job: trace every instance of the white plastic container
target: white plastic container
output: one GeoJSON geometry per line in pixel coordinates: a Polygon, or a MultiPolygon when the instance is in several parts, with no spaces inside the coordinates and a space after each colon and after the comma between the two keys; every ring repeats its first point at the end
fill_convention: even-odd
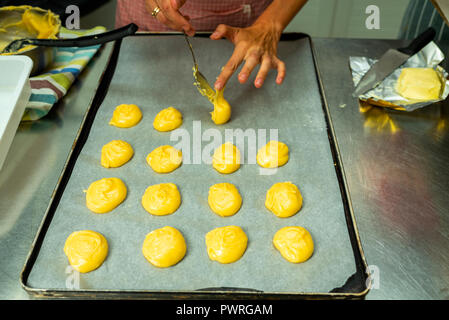
{"type": "Polygon", "coordinates": [[[27,103],[31,94],[31,90],[29,82],[29,77],[33,64],[32,60],[26,56],[0,56],[0,171],[2,167],[24,112],[27,103]]]}

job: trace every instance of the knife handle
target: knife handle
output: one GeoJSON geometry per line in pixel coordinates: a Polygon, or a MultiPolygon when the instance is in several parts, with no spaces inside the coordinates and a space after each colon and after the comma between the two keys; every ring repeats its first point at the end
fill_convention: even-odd
{"type": "Polygon", "coordinates": [[[69,47],[84,47],[96,45],[105,43],[116,40],[121,39],[127,36],[133,35],[138,30],[138,26],[132,23],[121,28],[98,34],[70,39],[24,39],[27,43],[40,46],[69,47]]]}
{"type": "Polygon", "coordinates": [[[432,41],[436,34],[436,31],[431,27],[427,29],[411,42],[409,46],[402,48],[398,49],[398,52],[399,51],[406,54],[410,56],[415,54],[418,52],[430,42],[432,41]]]}

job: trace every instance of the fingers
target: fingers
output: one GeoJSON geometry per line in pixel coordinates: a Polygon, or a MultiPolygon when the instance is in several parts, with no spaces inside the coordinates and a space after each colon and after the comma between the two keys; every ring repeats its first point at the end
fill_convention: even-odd
{"type": "Polygon", "coordinates": [[[241,70],[239,74],[238,79],[241,83],[245,83],[253,70],[260,63],[261,57],[260,52],[254,51],[253,52],[249,54],[247,58],[245,59],[245,63],[241,70]]]}
{"type": "Polygon", "coordinates": [[[240,65],[243,60],[244,56],[244,51],[240,48],[236,47],[231,57],[227,63],[223,68],[222,71],[219,76],[218,76],[214,86],[216,90],[219,90],[223,89],[229,79],[232,75],[237,69],[240,65]]]}
{"type": "Polygon", "coordinates": [[[180,0],[146,0],[147,10],[151,13],[156,7],[160,7],[160,11],[155,18],[160,22],[172,29],[180,31],[183,31],[190,36],[194,36],[195,31],[189,22],[178,10],[182,5],[186,1],[180,0]],[[173,6],[176,5],[176,7],[173,6]]]}
{"type": "Polygon", "coordinates": [[[285,63],[280,60],[277,57],[263,56],[261,66],[255,79],[254,84],[257,89],[262,87],[269,72],[273,68],[277,69],[278,73],[276,79],[276,84],[281,85],[285,77],[286,71],[285,63]]]}
{"type": "Polygon", "coordinates": [[[223,24],[219,24],[221,25],[218,25],[215,31],[211,34],[210,38],[213,40],[217,40],[223,38],[223,37],[228,39],[229,40],[234,43],[235,35],[238,29],[233,27],[228,26],[223,24]]]}
{"type": "Polygon", "coordinates": [[[261,67],[260,67],[255,80],[254,83],[255,87],[258,88],[262,87],[263,84],[269,71],[272,67],[272,62],[270,57],[264,56],[264,58],[262,60],[261,67]]]}
{"type": "Polygon", "coordinates": [[[278,74],[277,75],[276,82],[278,85],[282,84],[286,74],[286,67],[284,62],[278,59],[277,64],[277,70],[278,74]]]}
{"type": "MultiPolygon", "coordinates": [[[[284,80],[286,72],[285,63],[276,57],[276,49],[277,43],[266,42],[260,43],[254,40],[254,34],[249,33],[245,34],[245,29],[231,27],[223,24],[220,24],[209,38],[216,40],[226,38],[232,42],[235,46],[234,52],[229,60],[222,70],[216,81],[214,86],[216,90],[221,90],[225,86],[227,82],[243,61],[245,62],[238,76],[238,80],[242,84],[246,82],[256,66],[260,64],[260,67],[255,79],[254,84],[257,89],[262,87],[268,74],[271,69],[277,69],[276,83],[280,85],[284,80]]],[[[269,36],[262,39],[271,39],[269,36]]]]}

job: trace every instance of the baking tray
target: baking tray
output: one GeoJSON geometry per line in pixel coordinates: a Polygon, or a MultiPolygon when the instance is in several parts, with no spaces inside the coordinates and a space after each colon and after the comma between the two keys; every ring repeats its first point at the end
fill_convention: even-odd
{"type": "MultiPolygon", "coordinates": [[[[362,298],[367,292],[367,270],[358,235],[336,143],[315,62],[311,40],[306,34],[283,34],[279,47],[279,56],[289,66],[287,78],[281,87],[274,83],[275,72],[270,73],[262,90],[250,85],[240,85],[233,77],[227,85],[225,96],[233,108],[231,122],[221,126],[214,125],[210,119],[211,105],[193,86],[191,57],[182,36],[178,34],[142,34],[117,42],[102,86],[87,113],[81,129],[54,193],[21,275],[22,286],[31,294],[43,297],[192,298],[362,298]],[[260,175],[258,164],[249,164],[248,148],[243,149],[244,163],[238,171],[230,175],[220,175],[208,163],[195,164],[193,151],[189,159],[184,149],[184,164],[173,173],[162,175],[153,172],[145,162],[146,155],[156,147],[163,144],[176,145],[175,134],[181,132],[190,136],[189,147],[198,142],[198,134],[210,133],[210,128],[221,134],[224,142],[226,129],[258,130],[266,129],[269,141],[269,129],[278,129],[279,140],[290,146],[290,161],[271,175],[260,175]],[[67,237],[72,231],[90,228],[106,236],[110,249],[108,257],[100,268],[87,274],[79,274],[79,289],[67,288],[67,260],[62,249],[67,237]],[[180,230],[186,239],[188,251],[185,258],[173,268],[161,269],[151,266],[141,254],[142,242],[148,232],[168,224],[180,230]],[[248,235],[249,245],[243,257],[233,264],[221,265],[208,259],[203,236],[213,228],[226,225],[240,225],[248,235]],[[298,265],[286,262],[272,245],[272,237],[277,230],[288,225],[302,225],[311,232],[315,243],[315,254],[306,262],[298,265]],[[85,206],[85,189],[95,180],[113,176],[121,178],[129,188],[126,200],[111,213],[100,215],[91,213],[85,206]],[[303,209],[296,215],[287,219],[277,218],[264,207],[265,193],[272,184],[281,181],[291,181],[298,185],[304,198],[303,209]],[[162,182],[175,182],[182,194],[182,205],[174,214],[162,217],[152,216],[143,209],[139,201],[147,186],[162,182]],[[223,218],[212,213],[207,204],[208,187],[217,182],[231,182],[237,186],[243,198],[243,206],[235,216],[223,218]],[[104,169],[99,163],[101,146],[113,139],[124,139],[134,147],[135,153],[131,162],[117,169],[104,169]],[[120,103],[134,103],[140,106],[144,115],[142,121],[133,128],[121,129],[107,125],[114,109],[120,103]],[[157,112],[169,106],[176,106],[183,114],[184,122],[180,130],[169,133],[156,132],[151,125],[157,112]]],[[[225,41],[211,41],[202,34],[192,40],[201,71],[213,80],[232,52],[233,46],[225,41]]]]}

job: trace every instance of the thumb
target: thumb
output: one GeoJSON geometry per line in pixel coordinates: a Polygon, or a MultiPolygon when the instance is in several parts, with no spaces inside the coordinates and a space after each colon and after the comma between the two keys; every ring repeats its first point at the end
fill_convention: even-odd
{"type": "Polygon", "coordinates": [[[216,40],[220,39],[224,37],[233,42],[234,35],[235,31],[235,28],[229,26],[224,24],[220,24],[220,26],[219,24],[213,33],[212,33],[210,37],[212,40],[216,40]]]}

